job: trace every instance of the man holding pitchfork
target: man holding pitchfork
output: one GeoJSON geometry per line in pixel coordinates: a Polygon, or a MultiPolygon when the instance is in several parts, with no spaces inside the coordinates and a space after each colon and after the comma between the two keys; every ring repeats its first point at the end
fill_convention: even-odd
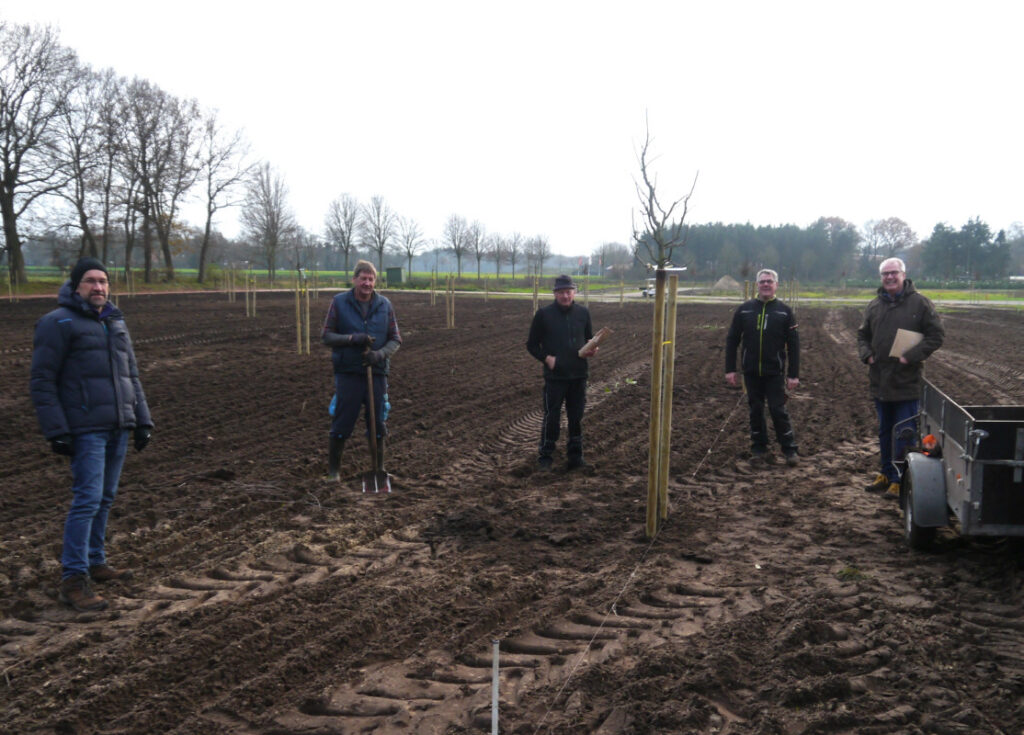
{"type": "Polygon", "coordinates": [[[332,301],[322,329],[322,343],[332,349],[336,396],[336,403],[329,438],[328,479],[339,480],[341,455],[346,441],[353,431],[361,407],[366,406],[367,436],[371,430],[375,431],[377,450],[377,471],[383,471],[385,425],[384,405],[388,388],[387,379],[390,358],[402,343],[392,303],[375,291],[377,272],[372,263],[361,259],[355,266],[352,289],[339,293],[332,301]],[[370,428],[370,410],[366,371],[369,365],[372,369],[373,414],[376,426],[370,428]]]}

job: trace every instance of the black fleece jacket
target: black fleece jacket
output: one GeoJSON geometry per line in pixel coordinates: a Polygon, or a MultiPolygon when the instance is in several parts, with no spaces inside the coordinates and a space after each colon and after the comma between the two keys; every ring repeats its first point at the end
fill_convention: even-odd
{"type": "Polygon", "coordinates": [[[543,363],[548,355],[554,355],[556,360],[554,371],[544,365],[544,375],[545,379],[566,380],[588,378],[588,360],[578,357],[578,352],[593,336],[591,317],[588,309],[574,302],[567,309],[563,309],[556,301],[537,311],[532,321],[526,346],[530,354],[543,363]]]}
{"type": "Polygon", "coordinates": [[[791,308],[776,298],[766,302],[755,298],[743,303],[735,312],[726,340],[726,373],[737,372],[737,349],[742,342],[743,353],[741,365],[743,373],[761,376],[785,374],[792,379],[799,378],[799,338],[795,316],[791,308]]]}

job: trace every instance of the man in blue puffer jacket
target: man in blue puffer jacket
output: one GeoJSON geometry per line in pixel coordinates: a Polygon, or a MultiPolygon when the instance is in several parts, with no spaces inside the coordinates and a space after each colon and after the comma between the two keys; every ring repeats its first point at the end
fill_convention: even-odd
{"type": "Polygon", "coordinates": [[[130,570],[116,570],[106,564],[105,535],[109,511],[116,494],[130,433],[139,452],[147,445],[153,424],[140,380],[132,345],[122,312],[110,300],[107,272],[101,261],[87,257],[79,260],[58,295],[59,308],[43,316],[36,325],[30,387],[41,430],[55,453],[71,457],[73,497],[64,527],[60,600],[80,611],[104,610],[108,603],[93,591],[92,583],[131,578],[130,570]]]}
{"type": "MultiPolygon", "coordinates": [[[[378,453],[376,470],[383,470],[385,427],[383,413],[391,357],[401,345],[401,338],[392,304],[388,299],[374,292],[377,272],[372,263],[361,259],[355,266],[352,289],[338,294],[333,298],[322,329],[322,343],[331,348],[337,401],[329,437],[328,478],[334,480],[340,478],[340,461],[345,442],[352,433],[361,408],[368,404],[366,366],[372,366],[374,407],[378,453]]],[[[369,412],[366,412],[367,436],[370,429],[369,412]]]]}

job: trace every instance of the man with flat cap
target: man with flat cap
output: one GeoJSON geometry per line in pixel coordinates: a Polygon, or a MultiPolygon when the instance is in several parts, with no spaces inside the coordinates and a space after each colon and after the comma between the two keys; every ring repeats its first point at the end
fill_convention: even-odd
{"type": "Polygon", "coordinates": [[[563,402],[566,408],[568,428],[567,453],[567,469],[572,470],[584,467],[582,426],[588,374],[588,359],[598,352],[596,346],[581,356],[578,351],[593,337],[591,317],[587,308],[575,302],[576,288],[570,276],[560,275],[555,280],[553,290],[555,301],[537,311],[532,321],[526,346],[530,354],[543,364],[544,385],[543,396],[543,421],[539,447],[538,466],[541,470],[550,470],[553,464],[553,454],[560,431],[560,418],[563,402]]]}

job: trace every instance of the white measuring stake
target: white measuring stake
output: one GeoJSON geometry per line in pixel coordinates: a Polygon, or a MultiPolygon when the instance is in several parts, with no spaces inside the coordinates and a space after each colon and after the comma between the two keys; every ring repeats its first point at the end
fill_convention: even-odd
{"type": "Polygon", "coordinates": [[[493,651],[492,676],[492,704],[491,731],[492,735],[498,735],[498,711],[499,689],[499,640],[492,639],[493,651]]]}

